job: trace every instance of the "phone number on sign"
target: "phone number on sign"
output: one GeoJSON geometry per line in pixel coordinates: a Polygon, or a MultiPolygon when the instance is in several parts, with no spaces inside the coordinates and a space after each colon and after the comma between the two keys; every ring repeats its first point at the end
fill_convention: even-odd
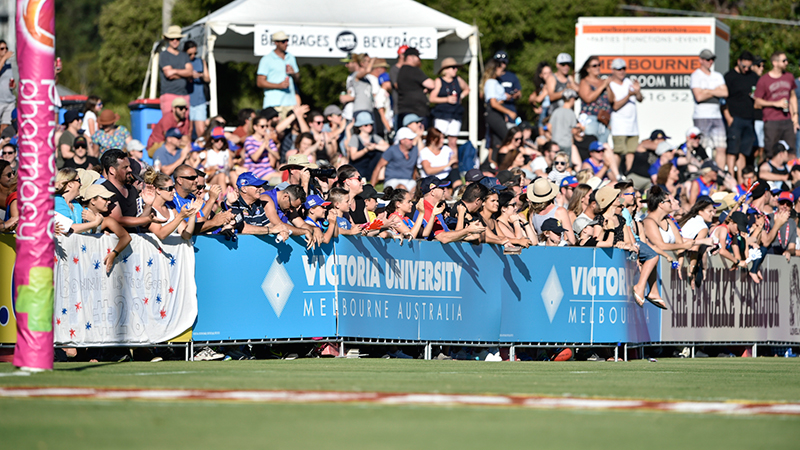
{"type": "Polygon", "coordinates": [[[693,100],[690,92],[674,92],[670,93],[658,92],[650,92],[643,90],[642,94],[645,101],[652,102],[692,102],[693,100]]]}

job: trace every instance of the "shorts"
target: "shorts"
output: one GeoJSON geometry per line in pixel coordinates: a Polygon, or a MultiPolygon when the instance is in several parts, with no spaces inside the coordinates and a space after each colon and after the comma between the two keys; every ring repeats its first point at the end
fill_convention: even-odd
{"type": "Polygon", "coordinates": [[[612,136],[613,150],[615,154],[623,155],[632,154],[635,152],[638,145],[638,136],[612,136]]]}
{"type": "Polygon", "coordinates": [[[757,147],[764,148],[764,124],[763,120],[754,120],[755,135],[756,134],[757,147]]]}
{"type": "Polygon", "coordinates": [[[641,263],[645,262],[658,257],[658,255],[647,243],[643,242],[638,242],[639,247],[638,258],[641,263]]]}
{"type": "Polygon", "coordinates": [[[0,103],[0,124],[7,125],[11,125],[11,118],[13,109],[17,106],[15,102],[9,103],[0,103]]]}
{"type": "Polygon", "coordinates": [[[384,185],[384,189],[387,187],[391,187],[395,189],[400,185],[404,185],[406,190],[413,191],[416,186],[416,181],[412,179],[398,179],[394,178],[392,179],[385,180],[384,185]]]}
{"type": "Polygon", "coordinates": [[[772,121],[766,121],[764,124],[765,145],[764,149],[769,156],[773,149],[779,141],[783,140],[791,147],[795,145],[796,137],[792,121],[787,119],[788,120],[772,121]]]}
{"type": "Polygon", "coordinates": [[[754,121],[737,117],[733,117],[733,121],[727,130],[727,137],[728,141],[727,152],[728,155],[741,155],[748,157],[752,154],[753,144],[756,138],[753,122],[754,121]]]}
{"type": "Polygon", "coordinates": [[[206,102],[199,105],[190,105],[190,112],[189,116],[191,121],[204,121],[208,119],[207,108],[208,103],[206,102]]]}
{"type": "Polygon", "coordinates": [[[434,127],[441,132],[446,136],[458,136],[461,130],[461,121],[453,119],[448,120],[435,118],[434,121],[434,127]]]}
{"type": "Polygon", "coordinates": [[[722,148],[727,148],[727,136],[725,126],[722,118],[717,118],[713,119],[693,119],[694,125],[699,128],[703,136],[703,144],[705,147],[722,148]]]}
{"type": "Polygon", "coordinates": [[[187,105],[191,106],[190,101],[189,95],[182,95],[172,94],[166,93],[168,94],[163,94],[159,97],[160,103],[160,109],[162,113],[162,117],[168,115],[172,110],[172,103],[175,98],[180,97],[185,99],[187,105]]]}

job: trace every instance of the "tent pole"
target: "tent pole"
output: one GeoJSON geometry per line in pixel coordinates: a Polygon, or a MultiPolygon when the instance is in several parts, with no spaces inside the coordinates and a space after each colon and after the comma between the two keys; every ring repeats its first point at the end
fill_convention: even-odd
{"type": "Polygon", "coordinates": [[[150,74],[151,72],[149,91],[149,98],[151,99],[158,98],[157,91],[157,87],[159,78],[160,71],[159,64],[160,54],[158,49],[155,49],[151,61],[150,74]]]}
{"type": "Polygon", "coordinates": [[[209,104],[209,109],[210,117],[215,117],[218,113],[217,77],[216,64],[214,52],[214,46],[216,37],[211,30],[207,28],[207,50],[208,48],[207,61],[210,79],[209,88],[210,95],[209,104]]]}
{"type": "Polygon", "coordinates": [[[478,32],[477,27],[474,27],[474,31],[469,37],[469,48],[471,56],[469,67],[469,79],[470,91],[468,107],[469,107],[469,123],[468,138],[471,143],[477,146],[478,138],[478,117],[479,79],[478,66],[479,62],[478,53],[478,32]]]}

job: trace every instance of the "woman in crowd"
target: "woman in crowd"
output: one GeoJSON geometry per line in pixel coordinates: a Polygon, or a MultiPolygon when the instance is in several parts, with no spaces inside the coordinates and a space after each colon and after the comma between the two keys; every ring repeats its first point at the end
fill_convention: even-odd
{"type": "Polygon", "coordinates": [[[0,203],[3,207],[4,213],[0,222],[0,232],[6,232],[13,231],[18,223],[19,213],[17,198],[17,180],[16,171],[12,170],[11,165],[7,160],[0,160],[0,203]]]}
{"type": "Polygon", "coordinates": [[[574,222],[577,217],[585,210],[588,205],[589,194],[592,190],[591,186],[584,184],[579,184],[574,190],[567,207],[570,223],[574,222]]]}
{"type": "Polygon", "coordinates": [[[497,147],[492,149],[488,156],[488,159],[491,164],[491,168],[498,168],[505,163],[506,157],[516,150],[519,151],[522,145],[522,131],[517,127],[513,127],[508,129],[504,139],[499,144],[497,147]]]}
{"type": "Polygon", "coordinates": [[[88,136],[92,136],[98,129],[97,116],[103,109],[103,101],[97,96],[92,95],[88,97],[83,110],[83,119],[81,129],[83,129],[88,136]]]}
{"type": "Polygon", "coordinates": [[[126,148],[126,144],[132,139],[130,132],[124,126],[116,124],[121,116],[110,110],[103,110],[97,120],[99,129],[91,135],[94,152],[91,156],[98,157],[106,151],[113,148],[120,149],[126,148]]]}
{"type": "Polygon", "coordinates": [[[389,230],[382,232],[380,237],[388,237],[392,236],[396,237],[410,239],[415,238],[419,233],[422,228],[424,216],[423,214],[418,215],[417,222],[412,221],[409,217],[413,212],[414,207],[413,200],[413,195],[408,191],[404,189],[394,189],[388,186],[384,191],[384,199],[389,200],[385,210],[387,214],[387,223],[391,223],[389,230]]]}
{"type": "Polygon", "coordinates": [[[542,61],[537,65],[536,74],[533,81],[534,82],[535,90],[529,98],[529,102],[534,106],[534,112],[538,114],[538,121],[537,123],[539,135],[544,135],[544,119],[550,114],[550,99],[546,85],[547,81],[552,75],[552,69],[548,62],[542,61]]]}
{"type": "Polygon", "coordinates": [[[659,169],[656,176],[656,184],[675,198],[680,198],[681,191],[681,187],[679,183],[680,173],[678,169],[670,161],[662,165],[659,169]]]}
{"type": "Polygon", "coordinates": [[[454,58],[448,57],[442,61],[442,65],[439,71],[440,76],[434,81],[434,87],[430,95],[430,102],[435,105],[431,112],[434,119],[434,127],[447,137],[449,147],[455,151],[457,147],[457,138],[460,131],[464,113],[461,101],[468,96],[470,89],[468,83],[458,76],[459,66],[454,58]]]}
{"type": "Polygon", "coordinates": [[[208,175],[210,184],[219,185],[225,190],[228,185],[235,185],[235,180],[231,182],[230,177],[231,171],[233,167],[233,155],[228,146],[228,141],[225,136],[223,127],[216,127],[211,130],[209,138],[205,144],[205,158],[204,165],[205,171],[208,175]]]}
{"type": "Polygon", "coordinates": [[[535,233],[530,235],[531,239],[526,235],[525,226],[529,224],[523,222],[517,211],[518,207],[517,202],[517,196],[511,192],[503,192],[498,195],[498,202],[499,210],[496,214],[496,233],[499,237],[503,237],[517,240],[521,243],[526,243],[523,241],[528,241],[526,247],[529,245],[538,245],[538,240],[535,233]]]}
{"type": "Polygon", "coordinates": [[[245,139],[244,147],[245,151],[245,156],[244,161],[245,171],[250,172],[258,178],[263,180],[278,179],[280,175],[273,169],[277,166],[280,156],[278,148],[274,141],[267,134],[268,120],[263,117],[257,117],[254,121],[253,125],[254,133],[245,139]]]}
{"type": "Polygon", "coordinates": [[[599,58],[591,55],[584,64],[579,73],[580,78],[579,95],[582,103],[580,113],[588,116],[585,125],[585,134],[596,136],[601,145],[607,143],[610,132],[608,125],[610,120],[611,106],[609,99],[609,85],[613,78],[609,77],[604,79],[600,78],[601,71],[599,58]]]}
{"type": "Polygon", "coordinates": [[[506,124],[506,116],[513,120],[517,117],[515,113],[503,106],[503,102],[508,98],[504,88],[496,78],[502,74],[503,69],[496,60],[490,59],[486,64],[481,83],[481,94],[484,98],[486,103],[486,122],[489,129],[491,148],[496,149],[500,147],[500,143],[504,141],[508,132],[506,124]]]}
{"type": "Polygon", "coordinates": [[[197,214],[202,206],[202,200],[196,199],[179,211],[174,208],[172,201],[174,197],[174,182],[172,178],[150,167],[144,174],[144,182],[148,185],[146,189],[155,188],[155,197],[152,203],[152,209],[160,222],[154,222],[149,225],[149,231],[153,233],[162,241],[171,235],[178,235],[187,240],[191,239],[195,227],[197,214]]]}
{"type": "Polygon", "coordinates": [[[374,121],[371,112],[361,111],[356,117],[354,126],[357,134],[352,136],[348,144],[348,153],[350,164],[357,169],[362,178],[370,178],[383,153],[389,146],[388,142],[384,141],[381,137],[374,133],[374,121]]]}
{"type": "MultiPolygon", "coordinates": [[[[336,164],[339,155],[338,136],[343,130],[343,125],[341,130],[323,131],[325,124],[325,117],[318,111],[312,111],[307,115],[307,119],[312,137],[312,142],[319,142],[316,154],[316,161],[325,160],[336,164]]],[[[330,124],[331,127],[335,127],[335,124],[330,124]]]]}
{"type": "MultiPolygon", "coordinates": [[[[68,218],[72,221],[71,229],[73,233],[82,233],[86,231],[94,229],[101,225],[103,217],[92,213],[84,208],[77,200],[80,196],[81,186],[81,180],[78,175],[78,170],[71,168],[63,168],[56,174],[55,187],[55,212],[59,213],[68,218]]],[[[69,230],[62,230],[65,233],[69,230]]]]}
{"type": "Polygon", "coordinates": [[[518,238],[516,237],[506,237],[504,233],[498,228],[498,223],[496,218],[500,213],[500,209],[499,194],[492,190],[485,198],[479,212],[479,216],[482,222],[485,226],[484,236],[485,236],[484,242],[492,244],[498,244],[506,246],[519,246],[527,248],[530,244],[530,240],[525,237],[518,238]]]}
{"type": "Polygon", "coordinates": [[[290,156],[297,154],[302,154],[307,156],[310,163],[314,163],[317,159],[317,155],[319,151],[324,149],[323,141],[315,141],[313,133],[307,132],[302,132],[296,138],[292,149],[288,150],[285,155],[286,155],[287,161],[290,156]]]}
{"type": "Polygon", "coordinates": [[[626,226],[626,221],[622,214],[622,205],[620,201],[620,190],[609,184],[605,187],[598,190],[595,195],[597,203],[601,212],[595,219],[599,224],[594,225],[595,230],[594,235],[597,239],[596,247],[612,247],[634,252],[639,252],[631,229],[626,226]]]}
{"type": "Polygon", "coordinates": [[[88,155],[88,144],[87,139],[83,136],[79,136],[75,138],[73,145],[73,151],[74,155],[73,158],[65,160],[64,167],[66,168],[79,169],[93,169],[100,166],[100,161],[96,158],[88,155]]]}
{"type": "MultiPolygon", "coordinates": [[[[570,230],[572,229],[572,222],[566,209],[562,208],[556,206],[554,201],[559,189],[551,182],[545,178],[538,178],[527,189],[527,197],[531,204],[529,210],[529,221],[533,229],[537,233],[541,233],[543,224],[547,219],[552,218],[560,220],[563,227],[570,230]]],[[[570,245],[575,245],[575,240],[574,233],[567,233],[567,239],[570,245]]]]}
{"type": "Polygon", "coordinates": [[[117,245],[103,258],[103,263],[107,273],[110,273],[115,259],[129,244],[131,240],[130,234],[113,218],[108,216],[109,210],[110,198],[114,195],[101,184],[93,184],[85,188],[82,194],[85,208],[89,211],[91,217],[90,222],[96,216],[101,216],[102,220],[99,225],[87,231],[91,234],[99,233],[104,231],[115,234],[118,239],[117,245]]]}
{"type": "MultiPolygon", "coordinates": [[[[709,236],[709,231],[708,224],[713,222],[715,211],[713,200],[707,197],[700,197],[692,208],[683,216],[679,222],[681,236],[685,239],[701,239],[709,236]]],[[[702,261],[701,257],[705,252],[705,246],[696,246],[691,247],[687,253],[689,258],[688,277],[691,282],[697,272],[702,270],[702,261]]]]}
{"type": "Polygon", "coordinates": [[[530,159],[527,155],[523,153],[521,149],[512,149],[503,159],[503,163],[498,166],[498,173],[505,170],[522,169],[528,170],[530,173],[530,166],[529,168],[530,159]]]}
{"type": "Polygon", "coordinates": [[[455,181],[455,177],[460,179],[458,172],[458,157],[455,151],[451,147],[444,145],[444,134],[436,128],[432,128],[428,130],[425,143],[427,144],[419,153],[419,164],[426,176],[430,176],[434,175],[441,179],[446,180],[455,181]]]}

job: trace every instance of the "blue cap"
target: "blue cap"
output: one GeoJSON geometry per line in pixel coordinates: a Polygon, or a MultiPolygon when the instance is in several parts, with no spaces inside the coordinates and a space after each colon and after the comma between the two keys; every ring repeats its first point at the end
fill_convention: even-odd
{"type": "Polygon", "coordinates": [[[258,187],[267,184],[267,181],[258,178],[254,176],[252,172],[244,172],[238,177],[236,185],[240,189],[246,186],[254,186],[258,187]]]}
{"type": "Polygon", "coordinates": [[[367,125],[373,125],[374,121],[371,113],[367,111],[360,111],[356,117],[354,125],[355,127],[359,127],[367,125]]]}
{"type": "Polygon", "coordinates": [[[178,138],[178,139],[182,138],[182,134],[179,128],[173,127],[168,130],[165,134],[165,138],[171,137],[178,138]]]}
{"type": "Polygon", "coordinates": [[[578,182],[577,178],[574,176],[568,176],[563,178],[560,184],[560,187],[577,187],[579,183],[578,182]]]}
{"type": "Polygon", "coordinates": [[[589,146],[589,150],[590,152],[595,151],[604,151],[604,147],[602,143],[598,141],[593,141],[589,146]]]}
{"type": "Polygon", "coordinates": [[[793,195],[795,199],[796,199],[800,198],[800,186],[797,186],[792,192],[793,195]]]}
{"type": "Polygon", "coordinates": [[[493,177],[485,177],[478,182],[485,186],[492,192],[499,192],[504,190],[508,188],[499,182],[498,178],[493,177]]]}
{"type": "Polygon", "coordinates": [[[317,195],[311,195],[307,196],[304,206],[307,211],[314,207],[319,206],[326,206],[330,205],[330,202],[326,202],[324,199],[317,195]]]}
{"type": "Polygon", "coordinates": [[[413,113],[411,113],[404,116],[403,121],[403,127],[405,127],[412,123],[419,122],[423,121],[421,117],[413,113]]]}

